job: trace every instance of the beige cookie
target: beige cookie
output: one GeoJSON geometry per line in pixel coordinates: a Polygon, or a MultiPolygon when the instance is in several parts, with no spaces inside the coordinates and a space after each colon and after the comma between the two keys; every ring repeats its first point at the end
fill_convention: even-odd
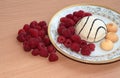
{"type": "Polygon", "coordinates": [[[106,39],[102,41],[100,45],[100,46],[102,49],[107,51],[112,50],[114,45],[112,41],[107,39],[106,39]]]}
{"type": "Polygon", "coordinates": [[[113,32],[109,32],[108,34],[107,32],[106,39],[112,40],[110,41],[114,42],[118,41],[118,35],[117,34],[113,32]]]}
{"type": "Polygon", "coordinates": [[[118,26],[114,23],[108,23],[107,26],[107,31],[110,32],[117,32],[118,30],[118,26]]]}

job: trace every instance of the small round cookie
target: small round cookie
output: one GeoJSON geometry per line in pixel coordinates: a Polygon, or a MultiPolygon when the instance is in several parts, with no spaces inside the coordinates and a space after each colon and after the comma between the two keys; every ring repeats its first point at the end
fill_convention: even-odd
{"type": "Polygon", "coordinates": [[[102,49],[107,51],[112,50],[114,45],[112,41],[107,39],[106,39],[102,41],[100,45],[100,46],[102,49]]]}
{"type": "Polygon", "coordinates": [[[114,42],[118,41],[118,37],[116,33],[112,32],[108,32],[106,36],[106,39],[108,39],[112,41],[113,42],[114,42]]]}
{"type": "Polygon", "coordinates": [[[110,32],[117,32],[118,28],[116,24],[114,23],[109,23],[105,26],[107,26],[107,31],[110,32]]]}

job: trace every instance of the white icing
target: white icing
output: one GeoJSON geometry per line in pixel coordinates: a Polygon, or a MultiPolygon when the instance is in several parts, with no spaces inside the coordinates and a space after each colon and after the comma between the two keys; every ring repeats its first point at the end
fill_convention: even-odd
{"type": "Polygon", "coordinates": [[[76,34],[78,34],[82,39],[87,41],[90,42],[96,42],[104,38],[106,34],[107,31],[105,23],[100,19],[94,16],[88,16],[90,17],[85,17],[76,24],[76,34]],[[96,39],[95,37],[96,34],[96,39]],[[98,29],[98,33],[97,31],[98,29]]]}

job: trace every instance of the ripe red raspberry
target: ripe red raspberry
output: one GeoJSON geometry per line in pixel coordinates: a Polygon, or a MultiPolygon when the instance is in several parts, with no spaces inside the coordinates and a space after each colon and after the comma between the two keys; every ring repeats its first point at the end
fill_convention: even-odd
{"type": "Polygon", "coordinates": [[[25,24],[23,28],[27,33],[28,31],[30,28],[31,27],[27,24],[25,24]]]}
{"type": "Polygon", "coordinates": [[[49,45],[47,48],[49,53],[53,53],[57,51],[56,50],[54,46],[53,45],[49,45]]]}
{"type": "Polygon", "coordinates": [[[29,52],[31,50],[31,46],[30,48],[28,41],[24,41],[23,43],[23,47],[26,52],[29,52]]]}
{"type": "Polygon", "coordinates": [[[44,30],[42,30],[38,32],[38,35],[42,38],[46,37],[44,36],[46,35],[44,30]]]}
{"type": "Polygon", "coordinates": [[[91,53],[89,46],[84,46],[81,50],[81,54],[87,56],[89,56],[91,53]]]}
{"type": "Polygon", "coordinates": [[[46,35],[43,39],[44,42],[46,46],[51,44],[49,37],[46,35]]]}
{"type": "Polygon", "coordinates": [[[62,22],[66,24],[66,27],[74,26],[75,24],[75,23],[72,19],[64,17],[63,16],[60,20],[60,22],[62,22]]]}
{"type": "Polygon", "coordinates": [[[72,41],[69,39],[67,39],[64,43],[64,44],[67,48],[71,47],[72,41]]]}
{"type": "Polygon", "coordinates": [[[43,40],[40,36],[35,39],[38,39],[39,42],[43,42],[43,40]]]}
{"type": "Polygon", "coordinates": [[[57,30],[58,34],[61,35],[62,35],[62,32],[65,28],[65,26],[59,26],[57,30]]]}
{"type": "Polygon", "coordinates": [[[88,44],[88,45],[91,51],[94,51],[95,49],[95,44],[92,43],[88,44]]]}
{"type": "Polygon", "coordinates": [[[49,53],[48,52],[47,47],[43,48],[41,48],[39,54],[40,56],[44,57],[48,57],[49,53]]]}
{"type": "Polygon", "coordinates": [[[27,41],[31,38],[33,37],[29,34],[28,33],[25,37],[26,42],[27,41]]]}
{"type": "Polygon", "coordinates": [[[31,28],[30,27],[29,32],[31,35],[31,36],[36,37],[38,37],[38,30],[36,29],[31,28]]]}
{"type": "Polygon", "coordinates": [[[70,48],[72,48],[70,49],[76,52],[79,52],[80,50],[80,45],[79,44],[74,42],[75,43],[72,43],[70,48]]]}
{"type": "Polygon", "coordinates": [[[25,35],[26,35],[26,33],[24,29],[20,29],[18,32],[18,35],[22,35],[20,34],[25,35]]]}
{"type": "Polygon", "coordinates": [[[49,34],[47,32],[48,28],[49,27],[45,25],[42,27],[45,32],[45,34],[49,34]]]}
{"type": "Polygon", "coordinates": [[[53,62],[58,60],[58,58],[57,54],[53,53],[51,53],[48,59],[49,59],[50,62],[53,62]]]}
{"type": "Polygon", "coordinates": [[[37,25],[38,27],[38,25],[37,21],[32,21],[30,24],[31,29],[32,28],[35,28],[37,25]]]}
{"type": "Polygon", "coordinates": [[[73,35],[71,31],[72,30],[66,29],[65,28],[62,32],[62,35],[67,38],[69,38],[73,35]]]}
{"type": "Polygon", "coordinates": [[[45,44],[42,42],[40,42],[37,47],[40,51],[42,48],[45,48],[45,44]]]}
{"type": "Polygon", "coordinates": [[[40,25],[38,26],[42,26],[40,27],[47,25],[45,21],[41,21],[38,23],[40,25]]]}
{"type": "Polygon", "coordinates": [[[39,49],[33,49],[32,53],[30,53],[34,56],[40,55],[38,54],[40,53],[39,49]]]}
{"type": "MultiPolygon", "coordinates": [[[[75,16],[74,15],[73,19],[76,24],[79,20],[79,18],[75,16]]],[[[74,24],[74,26],[75,26],[75,25],[74,24]]]]}
{"type": "Polygon", "coordinates": [[[80,45],[81,49],[82,48],[87,45],[87,42],[85,40],[81,40],[80,45]]]}
{"type": "Polygon", "coordinates": [[[71,32],[73,34],[75,34],[75,28],[72,26],[68,28],[71,32]]]}
{"type": "Polygon", "coordinates": [[[80,36],[79,36],[75,34],[71,36],[71,39],[72,41],[77,43],[81,43],[81,39],[80,36]]]}
{"type": "Polygon", "coordinates": [[[74,13],[74,16],[81,17],[85,16],[84,15],[84,11],[80,10],[80,11],[74,13]]]}
{"type": "Polygon", "coordinates": [[[66,39],[65,38],[64,36],[59,36],[57,39],[58,42],[60,43],[64,43],[66,39]]]}
{"type": "Polygon", "coordinates": [[[84,16],[91,16],[92,14],[88,12],[86,12],[84,16]]]}
{"type": "Polygon", "coordinates": [[[71,14],[66,15],[67,18],[73,19],[73,15],[71,14]]]}
{"type": "Polygon", "coordinates": [[[39,31],[42,29],[39,25],[34,28],[37,29],[39,31]]]}
{"type": "Polygon", "coordinates": [[[25,35],[22,34],[17,36],[17,40],[20,42],[24,42],[26,39],[25,40],[25,35]]]}
{"type": "Polygon", "coordinates": [[[39,42],[38,39],[34,38],[30,38],[29,41],[28,41],[31,48],[34,49],[37,47],[39,42]]]}

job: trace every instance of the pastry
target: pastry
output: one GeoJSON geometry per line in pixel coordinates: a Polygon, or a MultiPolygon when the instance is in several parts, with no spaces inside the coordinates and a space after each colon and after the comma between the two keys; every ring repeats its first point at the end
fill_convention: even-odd
{"type": "Polygon", "coordinates": [[[101,42],[100,47],[104,50],[108,51],[113,49],[113,45],[114,45],[112,41],[107,39],[106,39],[101,42]]]}
{"type": "Polygon", "coordinates": [[[116,33],[112,32],[108,32],[110,33],[107,33],[106,38],[107,39],[112,40],[110,41],[114,42],[118,41],[118,37],[116,33]]]}
{"type": "Polygon", "coordinates": [[[114,23],[108,23],[107,26],[107,31],[110,32],[117,32],[118,28],[116,24],[114,23]]]}
{"type": "Polygon", "coordinates": [[[89,17],[85,17],[79,21],[78,22],[76,25],[76,29],[75,27],[76,31],[76,35],[77,33],[82,39],[87,41],[90,42],[96,42],[102,39],[106,36],[107,30],[106,23],[105,25],[104,21],[94,16],[87,16],[89,17]]]}

